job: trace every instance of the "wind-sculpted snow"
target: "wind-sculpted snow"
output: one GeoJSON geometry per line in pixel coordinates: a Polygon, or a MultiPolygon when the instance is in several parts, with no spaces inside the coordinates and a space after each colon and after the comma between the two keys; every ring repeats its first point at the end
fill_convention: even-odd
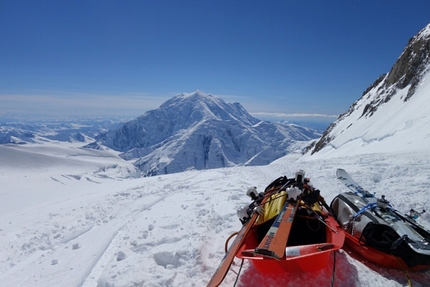
{"type": "MultiPolygon", "coordinates": [[[[429,151],[417,153],[377,153],[319,160],[306,160],[298,154],[291,154],[265,166],[223,168],[203,171],[193,171],[143,178],[123,177],[123,171],[133,167],[111,152],[99,150],[83,154],[75,144],[65,143],[59,144],[47,143],[42,147],[32,144],[16,147],[0,146],[0,183],[3,187],[0,192],[0,286],[32,286],[85,286],[114,287],[137,286],[205,286],[224,255],[224,243],[228,236],[239,229],[241,225],[236,216],[237,208],[250,202],[245,193],[248,187],[255,185],[260,192],[274,179],[282,175],[292,176],[297,168],[304,169],[329,203],[337,193],[347,190],[335,179],[335,170],[340,167],[347,169],[362,186],[379,195],[383,194],[400,211],[428,209],[430,173],[429,151]],[[1,159],[12,150],[17,162],[30,165],[35,168],[24,168],[16,164],[11,166],[1,159]],[[45,163],[40,169],[35,167],[41,155],[45,155],[45,163]]],[[[238,282],[238,286],[330,286],[335,265],[334,286],[407,286],[407,277],[402,271],[381,268],[358,257],[347,249],[342,249],[324,270],[313,274],[285,274],[275,277],[259,273],[246,262],[238,282]]],[[[409,272],[413,286],[428,286],[430,271],[417,273],[409,272]]],[[[430,213],[424,213],[419,219],[419,223],[430,229],[430,213]]],[[[237,275],[231,270],[222,286],[232,286],[237,275]]],[[[233,270],[238,272],[240,261],[236,260],[233,270]]]]}

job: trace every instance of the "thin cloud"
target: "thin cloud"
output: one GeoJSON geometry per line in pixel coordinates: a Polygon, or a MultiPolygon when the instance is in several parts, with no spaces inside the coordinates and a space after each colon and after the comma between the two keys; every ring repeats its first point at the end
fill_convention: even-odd
{"type": "Polygon", "coordinates": [[[276,113],[258,112],[252,112],[251,114],[255,116],[273,117],[280,118],[336,118],[340,115],[333,115],[314,113],[276,113]]]}
{"type": "Polygon", "coordinates": [[[148,110],[157,108],[168,98],[153,96],[149,96],[144,94],[108,95],[81,93],[60,93],[55,95],[34,94],[28,95],[17,94],[11,95],[0,95],[0,101],[2,104],[0,108],[0,114],[20,112],[23,113],[29,113],[70,114],[116,114],[134,114],[137,116],[148,110]]]}

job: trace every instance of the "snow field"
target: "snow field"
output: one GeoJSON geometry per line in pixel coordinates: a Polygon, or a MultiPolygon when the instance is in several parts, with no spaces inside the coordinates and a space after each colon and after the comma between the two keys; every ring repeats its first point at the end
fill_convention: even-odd
{"type": "MultiPolygon", "coordinates": [[[[145,178],[133,178],[132,167],[113,154],[106,157],[106,151],[71,156],[80,150],[75,147],[56,147],[55,160],[45,162],[45,169],[15,167],[4,162],[0,164],[0,198],[0,222],[0,286],[97,286],[101,287],[140,286],[205,286],[224,255],[224,243],[228,236],[239,229],[241,225],[235,214],[238,207],[250,202],[245,193],[248,187],[255,185],[260,192],[273,180],[282,175],[292,176],[298,168],[304,169],[315,187],[319,188],[328,203],[340,192],[346,191],[345,187],[335,179],[336,168],[345,168],[364,187],[378,195],[384,194],[398,210],[406,211],[412,208],[420,210],[428,205],[430,174],[429,153],[372,154],[316,160],[299,159],[298,154],[292,154],[266,166],[238,167],[200,171],[195,171],[145,178]],[[68,165],[68,160],[72,160],[74,164],[68,165]]],[[[336,257],[334,286],[407,286],[407,276],[401,271],[381,268],[363,260],[344,248],[336,257]]],[[[333,258],[328,267],[314,274],[285,274],[281,277],[270,277],[259,273],[246,262],[237,286],[330,286],[332,278],[333,258]]],[[[429,286],[430,272],[408,273],[414,286],[429,286]]],[[[21,150],[25,149],[23,162],[28,161],[36,167],[39,156],[29,158],[27,153],[38,153],[31,146],[18,148],[14,156],[19,159],[21,150]]],[[[232,286],[237,276],[231,270],[222,286],[232,286]]],[[[419,220],[420,224],[430,228],[430,213],[425,213],[419,220]]],[[[236,260],[233,270],[238,271],[240,262],[236,260]]],[[[5,149],[0,147],[0,155],[5,149]]]]}

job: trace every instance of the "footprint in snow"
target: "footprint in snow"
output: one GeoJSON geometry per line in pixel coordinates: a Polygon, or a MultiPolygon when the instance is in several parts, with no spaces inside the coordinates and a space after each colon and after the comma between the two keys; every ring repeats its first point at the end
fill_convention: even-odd
{"type": "Polygon", "coordinates": [[[204,216],[208,214],[210,211],[207,209],[201,209],[198,213],[198,217],[204,216]]]}
{"type": "Polygon", "coordinates": [[[142,237],[141,238],[143,239],[147,239],[149,234],[149,232],[147,231],[143,231],[142,233],[142,237]]]}
{"type": "Polygon", "coordinates": [[[166,269],[170,269],[172,267],[177,267],[181,265],[180,260],[180,256],[177,254],[172,252],[168,252],[166,251],[164,252],[160,252],[153,255],[154,259],[158,266],[159,265],[165,267],[166,269]]]}
{"type": "Polygon", "coordinates": [[[117,254],[117,261],[121,261],[125,259],[126,259],[126,255],[123,251],[119,251],[117,254]]]}
{"type": "Polygon", "coordinates": [[[170,224],[172,225],[162,226],[160,227],[163,229],[175,229],[180,225],[176,224],[170,224]]]}

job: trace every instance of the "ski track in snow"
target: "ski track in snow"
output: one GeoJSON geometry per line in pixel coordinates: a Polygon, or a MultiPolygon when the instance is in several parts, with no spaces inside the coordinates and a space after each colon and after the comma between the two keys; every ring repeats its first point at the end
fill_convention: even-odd
{"type": "MultiPolygon", "coordinates": [[[[1,186],[9,186],[11,191],[5,190],[0,193],[0,197],[13,198],[12,192],[16,192],[25,205],[0,213],[0,286],[88,286],[108,287],[131,286],[205,286],[224,255],[224,244],[227,237],[241,227],[236,215],[236,208],[250,202],[245,193],[248,187],[256,185],[260,192],[273,180],[282,175],[292,176],[297,168],[303,168],[329,204],[335,195],[347,189],[335,179],[335,169],[344,167],[362,186],[378,195],[384,194],[398,210],[406,211],[412,208],[420,210],[428,206],[430,174],[429,153],[376,154],[308,161],[297,159],[298,155],[291,155],[278,160],[268,166],[230,168],[201,171],[195,171],[145,178],[129,179],[120,177],[118,169],[95,173],[79,173],[49,170],[40,175],[35,171],[8,170],[8,177],[2,176],[0,182],[1,186]],[[27,198],[36,198],[35,203],[25,202],[27,198]]],[[[345,248],[336,257],[335,286],[407,286],[406,275],[401,271],[381,268],[358,257],[345,248]]],[[[330,286],[333,267],[333,257],[331,263],[323,270],[314,274],[286,274],[276,277],[261,274],[246,262],[237,286],[330,286]]],[[[424,272],[408,272],[414,286],[429,286],[430,271],[424,272]]],[[[235,272],[230,272],[221,286],[232,286],[236,278],[235,272]]],[[[418,221],[430,228],[430,213],[425,213],[418,221]]],[[[240,261],[236,260],[233,270],[238,271],[240,261]]]]}

